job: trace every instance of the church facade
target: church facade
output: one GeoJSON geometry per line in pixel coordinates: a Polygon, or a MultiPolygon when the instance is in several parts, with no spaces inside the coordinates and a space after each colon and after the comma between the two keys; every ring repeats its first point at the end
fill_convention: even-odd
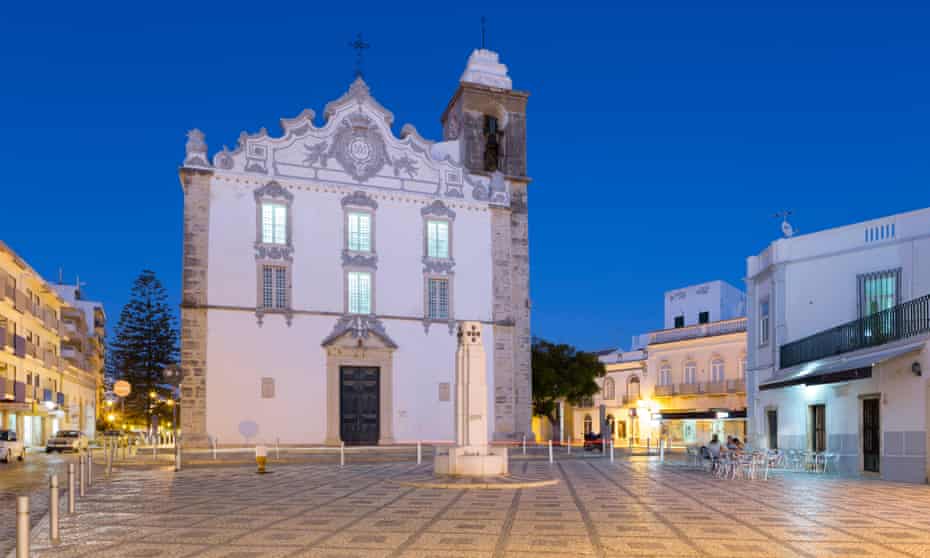
{"type": "Polygon", "coordinates": [[[409,123],[395,136],[393,115],[373,98],[367,85],[359,76],[344,95],[326,105],[320,123],[311,109],[281,122],[282,135],[242,133],[235,151],[224,148],[210,158],[202,131],[191,130],[180,175],[184,197],[184,240],[182,322],[182,428],[187,445],[255,443],[279,440],[281,444],[383,444],[452,439],[456,324],[462,321],[480,322],[486,346],[490,412],[489,435],[496,439],[518,439],[531,430],[531,401],[526,143],[526,93],[512,89],[507,70],[493,51],[474,50],[458,87],[442,116],[443,141],[426,141],[409,123]]]}

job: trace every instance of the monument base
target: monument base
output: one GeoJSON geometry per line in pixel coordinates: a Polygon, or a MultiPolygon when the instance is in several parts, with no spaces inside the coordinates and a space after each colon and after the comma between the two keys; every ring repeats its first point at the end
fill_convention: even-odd
{"type": "Polygon", "coordinates": [[[477,450],[473,448],[458,447],[450,449],[448,455],[439,455],[434,458],[434,473],[440,475],[487,477],[504,475],[508,474],[508,457],[506,448],[485,448],[477,450]]]}

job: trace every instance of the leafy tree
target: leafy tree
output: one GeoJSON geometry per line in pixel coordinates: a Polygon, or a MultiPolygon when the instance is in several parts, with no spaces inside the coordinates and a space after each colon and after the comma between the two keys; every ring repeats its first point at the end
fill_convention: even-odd
{"type": "Polygon", "coordinates": [[[150,412],[167,416],[167,411],[151,400],[149,393],[158,390],[157,385],[165,382],[164,372],[167,367],[177,364],[178,358],[178,334],[173,316],[167,303],[167,294],[162,284],[151,270],[143,270],[133,284],[129,300],[122,310],[115,332],[115,339],[111,343],[108,361],[112,367],[110,371],[113,378],[128,381],[132,387],[132,391],[125,401],[125,420],[147,423],[150,412]]]}
{"type": "Polygon", "coordinates": [[[606,369],[595,354],[576,350],[573,346],[565,344],[555,344],[535,337],[532,346],[532,362],[533,408],[534,414],[547,417],[553,426],[558,422],[557,413],[560,399],[575,405],[580,404],[583,399],[594,395],[599,389],[596,379],[606,374],[606,369]]]}

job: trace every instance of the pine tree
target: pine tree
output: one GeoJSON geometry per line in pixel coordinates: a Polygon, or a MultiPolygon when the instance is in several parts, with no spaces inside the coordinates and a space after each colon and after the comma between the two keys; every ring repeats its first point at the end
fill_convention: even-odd
{"type": "Polygon", "coordinates": [[[122,309],[108,357],[114,378],[129,381],[133,390],[124,403],[126,421],[148,423],[150,410],[162,415],[162,405],[153,405],[149,395],[152,390],[166,396],[156,386],[165,382],[164,372],[167,367],[177,364],[178,358],[178,335],[174,319],[167,303],[167,294],[163,286],[152,271],[144,269],[133,284],[129,301],[122,309]]]}

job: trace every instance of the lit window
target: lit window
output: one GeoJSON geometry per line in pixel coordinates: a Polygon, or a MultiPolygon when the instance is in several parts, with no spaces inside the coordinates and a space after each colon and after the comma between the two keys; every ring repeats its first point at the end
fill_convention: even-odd
{"type": "Polygon", "coordinates": [[[696,384],[696,365],[692,362],[685,364],[684,371],[684,384],[696,384]]]}
{"type": "Polygon", "coordinates": [[[711,362],[712,382],[718,383],[724,381],[725,373],[724,364],[723,360],[716,359],[711,362]]]}
{"type": "Polygon", "coordinates": [[[287,209],[285,205],[274,203],[262,203],[262,242],[268,244],[287,244],[286,234],[287,228],[287,209]]]}
{"type": "Polygon", "coordinates": [[[863,302],[861,306],[861,317],[865,317],[894,307],[897,303],[897,287],[899,275],[899,270],[895,270],[866,275],[861,278],[861,296],[863,302]]]}
{"type": "Polygon", "coordinates": [[[429,287],[429,315],[430,319],[443,320],[449,318],[449,283],[447,279],[429,279],[428,283],[429,287]]]}
{"type": "Polygon", "coordinates": [[[445,221],[431,220],[427,222],[427,240],[428,250],[427,255],[431,258],[442,258],[444,259],[449,257],[449,223],[445,221]]]}
{"type": "Polygon", "coordinates": [[[352,314],[371,314],[371,273],[367,272],[348,272],[348,312],[352,314]]]}
{"type": "Polygon", "coordinates": [[[363,252],[371,252],[371,215],[367,213],[355,212],[348,213],[348,248],[350,251],[363,252]]]}
{"type": "Polygon", "coordinates": [[[604,380],[603,389],[603,398],[606,400],[615,400],[615,383],[612,378],[608,378],[604,380]]]}
{"type": "Polygon", "coordinates": [[[583,431],[585,435],[591,434],[593,431],[593,420],[591,416],[586,414],[583,420],[583,431]]]}
{"type": "Polygon", "coordinates": [[[759,309],[759,345],[765,345],[768,343],[770,334],[769,329],[769,315],[770,305],[768,299],[765,299],[760,302],[759,309]]]}
{"type": "Polygon", "coordinates": [[[671,377],[671,367],[667,364],[660,367],[659,381],[659,385],[667,386],[672,384],[671,377]]]}
{"type": "Polygon", "coordinates": [[[283,266],[266,265],[262,267],[262,303],[264,309],[286,309],[288,306],[287,293],[287,269],[283,266]]]}

